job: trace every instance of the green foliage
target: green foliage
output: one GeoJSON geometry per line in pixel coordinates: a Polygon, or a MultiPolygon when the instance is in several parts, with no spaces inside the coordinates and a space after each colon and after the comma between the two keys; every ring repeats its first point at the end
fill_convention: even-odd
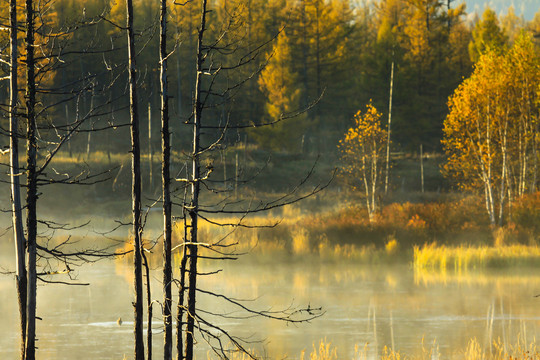
{"type": "Polygon", "coordinates": [[[487,7],[484,12],[482,20],[477,23],[472,33],[473,38],[469,45],[469,51],[470,57],[473,62],[477,62],[481,55],[489,50],[498,51],[503,51],[508,43],[508,40],[504,32],[501,28],[496,13],[491,9],[487,7]]]}

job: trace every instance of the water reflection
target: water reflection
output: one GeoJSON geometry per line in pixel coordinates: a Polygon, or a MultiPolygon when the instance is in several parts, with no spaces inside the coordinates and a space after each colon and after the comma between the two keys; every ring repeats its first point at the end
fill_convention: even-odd
{"type": "MultiPolygon", "coordinates": [[[[537,313],[540,300],[533,296],[540,293],[540,277],[528,271],[510,273],[433,274],[416,272],[406,264],[368,267],[349,262],[336,264],[273,262],[255,263],[242,260],[238,263],[228,264],[222,273],[200,279],[201,288],[240,299],[252,299],[245,304],[259,310],[280,309],[290,306],[322,306],[327,313],[309,324],[291,325],[261,318],[239,319],[213,319],[233,334],[255,342],[247,346],[272,358],[298,359],[303,349],[309,354],[314,344],[325,338],[337,348],[339,359],[353,359],[356,345],[372,359],[381,353],[384,345],[391,346],[405,354],[415,355],[433,348],[438,349],[442,358],[461,358],[470,338],[476,338],[481,346],[489,348],[490,340],[500,338],[503,344],[514,343],[519,335],[531,342],[540,325],[540,318],[537,313]]],[[[40,286],[38,290],[38,315],[44,319],[38,322],[39,359],[121,359],[132,354],[132,309],[131,270],[128,262],[109,260],[79,269],[79,280],[92,283],[87,287],[70,287],[59,285],[40,286]]],[[[0,311],[3,315],[0,330],[0,359],[17,359],[18,340],[17,329],[18,314],[14,281],[11,276],[1,276],[0,281],[0,311]]],[[[230,305],[201,295],[201,307],[214,312],[237,311],[230,305]]],[[[160,319],[155,318],[155,356],[161,353],[160,319]]],[[[208,351],[202,343],[196,357],[205,360],[208,351]]],[[[155,284],[153,291],[160,298],[160,285],[155,284]]],[[[206,265],[201,271],[216,270],[215,266],[206,265]]],[[[161,279],[160,273],[155,273],[153,279],[161,279]]]]}

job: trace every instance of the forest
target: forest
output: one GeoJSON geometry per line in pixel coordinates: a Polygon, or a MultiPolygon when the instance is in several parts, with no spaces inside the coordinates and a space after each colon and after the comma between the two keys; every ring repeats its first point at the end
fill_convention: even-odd
{"type": "MultiPolygon", "coordinates": [[[[371,99],[376,107],[387,114],[391,69],[395,63],[392,116],[395,151],[416,151],[422,143],[426,152],[441,151],[443,121],[448,112],[447,99],[463,79],[470,75],[479,50],[491,42],[510,47],[522,28],[537,34],[539,16],[528,22],[510,10],[500,20],[493,11],[487,11],[478,19],[470,20],[464,5],[435,1],[406,2],[395,0],[363,5],[345,1],[321,1],[287,2],[283,1],[247,2],[216,1],[209,15],[209,36],[217,36],[224,28],[236,50],[214,55],[218,62],[229,65],[238,63],[247,52],[257,51],[258,56],[242,69],[228,71],[215,87],[223,89],[226,83],[237,83],[253,72],[252,78],[212,109],[212,120],[218,124],[224,113],[237,124],[258,124],[279,114],[318,103],[285,129],[278,125],[250,136],[248,142],[273,151],[303,152],[335,152],[337,142],[350,126],[353,115],[371,99]]],[[[109,68],[123,67],[126,62],[122,29],[112,24],[122,23],[125,12],[123,2],[87,1],[75,3],[61,0],[42,7],[46,13],[40,19],[47,31],[60,31],[80,23],[97,22],[95,26],[81,26],[69,34],[69,52],[81,54],[75,59],[49,67],[46,77],[48,89],[65,88],[65,92],[75,91],[67,87],[92,74],[78,102],[66,102],[47,110],[48,121],[63,122],[65,118],[87,113],[92,105],[108,101],[111,94],[125,93],[126,73],[120,73],[107,94],[97,88],[111,81],[109,68]],[[97,21],[101,16],[110,21],[97,21]]],[[[200,18],[196,2],[181,6],[170,6],[168,41],[174,49],[169,58],[169,77],[172,116],[178,119],[173,136],[179,149],[189,147],[189,138],[179,125],[190,117],[193,91],[197,24],[200,18]]],[[[141,45],[137,60],[141,78],[141,98],[147,99],[141,107],[151,109],[153,119],[159,119],[158,18],[159,2],[141,1],[134,4],[137,40],[141,45]]],[[[93,151],[116,152],[122,150],[121,136],[111,136],[113,141],[106,141],[106,136],[96,136],[89,149],[93,151]]],[[[127,117],[127,97],[114,100],[114,120],[122,123],[127,117]]],[[[113,122],[110,115],[94,116],[83,126],[98,128],[113,122]]],[[[75,152],[85,152],[88,147],[85,139],[73,137],[69,147],[75,152]]],[[[152,146],[158,147],[159,122],[154,120],[152,146]]],[[[225,142],[233,144],[245,131],[238,130],[239,134],[229,134],[225,142]]],[[[7,19],[8,6],[3,6],[1,18],[7,19]]],[[[7,94],[7,81],[2,81],[2,94],[7,94]]],[[[3,32],[4,42],[8,33],[3,32]]],[[[2,69],[7,74],[5,63],[2,69]]]]}
{"type": "MultiPolygon", "coordinates": [[[[207,278],[218,276],[227,262],[247,256],[263,264],[274,255],[281,263],[350,261],[371,264],[413,262],[415,280],[430,271],[466,271],[494,267],[533,266],[540,257],[538,249],[540,74],[540,11],[529,21],[510,8],[502,15],[487,7],[482,14],[469,14],[465,5],[449,0],[381,0],[363,3],[350,0],[195,0],[181,1],[115,0],[9,0],[0,4],[0,107],[0,156],[4,237],[14,248],[13,269],[4,273],[14,275],[18,305],[18,355],[22,360],[40,358],[38,285],[81,285],[73,269],[108,260],[131,262],[134,358],[195,359],[203,347],[218,358],[264,358],[251,349],[250,337],[237,336],[222,326],[221,321],[257,318],[300,327],[325,315],[325,308],[311,303],[264,309],[209,287],[207,278]],[[158,333],[164,340],[156,354],[152,321],[160,322],[158,333]],[[96,218],[99,226],[86,230],[96,218]],[[225,302],[226,311],[213,305],[225,302]]],[[[393,316],[390,311],[391,353],[375,345],[375,356],[400,357],[394,350],[393,316]]],[[[310,358],[336,359],[323,341],[310,358]]],[[[375,311],[370,303],[367,324],[377,340],[375,311]]],[[[493,324],[495,302],[487,311],[493,324]]],[[[493,330],[488,337],[491,354],[493,330]]]]}

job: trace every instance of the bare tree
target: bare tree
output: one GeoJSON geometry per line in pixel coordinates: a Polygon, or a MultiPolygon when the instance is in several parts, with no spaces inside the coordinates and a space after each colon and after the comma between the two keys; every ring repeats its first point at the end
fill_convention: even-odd
{"type": "Polygon", "coordinates": [[[141,212],[141,183],[140,154],[139,121],[137,91],[137,82],[135,41],[134,24],[133,26],[134,14],[132,0],[126,0],[127,23],[128,59],[128,72],[130,111],[131,135],[132,182],[132,228],[134,259],[134,287],[135,291],[134,314],[135,360],[144,360],[143,319],[143,295],[142,272],[142,235],[141,212]]]}
{"type": "Polygon", "coordinates": [[[192,142],[193,148],[191,155],[192,165],[190,184],[191,197],[187,212],[188,212],[190,221],[190,235],[188,243],[186,245],[188,251],[187,255],[189,260],[189,281],[187,305],[187,316],[185,360],[193,360],[194,329],[196,313],[197,273],[198,249],[198,219],[200,184],[200,153],[201,149],[200,142],[200,134],[203,106],[203,102],[201,97],[202,77],[204,70],[203,66],[206,58],[204,54],[203,42],[206,29],[207,0],[202,0],[201,20],[198,35],[197,45],[196,78],[193,114],[193,138],[192,142]]]}
{"type": "Polygon", "coordinates": [[[37,168],[36,164],[37,150],[37,142],[35,110],[36,102],[36,89],[34,49],[35,49],[34,38],[35,33],[34,24],[34,5],[32,0],[26,0],[25,6],[26,20],[26,108],[27,132],[27,196],[26,200],[27,220],[28,277],[27,322],[25,359],[30,360],[35,360],[36,322],[36,300],[37,282],[36,259],[37,223],[36,205],[37,203],[37,168]]]}
{"type": "Polygon", "coordinates": [[[19,157],[18,142],[20,134],[18,128],[19,125],[18,120],[19,93],[18,88],[18,43],[17,0],[10,0],[10,92],[9,107],[10,129],[10,173],[11,191],[12,219],[16,249],[16,275],[21,331],[21,359],[24,359],[26,336],[26,294],[27,288],[26,261],[26,241],[24,237],[23,221],[20,188],[20,178],[19,157]]]}
{"type": "Polygon", "coordinates": [[[172,264],[171,259],[172,237],[172,213],[170,187],[170,140],[169,117],[169,101],[167,75],[167,59],[169,55],[167,52],[167,0],[161,0],[160,7],[160,85],[161,107],[162,176],[163,219],[164,226],[163,231],[163,312],[164,334],[164,360],[172,360],[172,264]]]}
{"type": "Polygon", "coordinates": [[[46,1],[37,3],[32,0],[26,0],[23,7],[17,7],[17,2],[13,0],[10,4],[9,29],[10,33],[10,49],[9,68],[10,89],[8,110],[10,119],[10,168],[11,208],[16,249],[16,273],[21,332],[21,359],[36,359],[37,283],[42,282],[67,283],[63,281],[51,280],[50,277],[61,273],[69,275],[71,266],[109,256],[110,252],[104,249],[92,250],[74,250],[70,237],[60,243],[51,244],[56,231],[74,229],[61,224],[39,217],[37,211],[38,197],[38,189],[44,185],[55,184],[93,184],[104,174],[92,175],[87,171],[76,175],[60,174],[54,170],[52,175],[48,175],[46,171],[60,149],[89,116],[68,126],[59,126],[46,118],[47,112],[64,103],[78,97],[85,89],[72,89],[68,98],[45,101],[46,96],[63,96],[68,93],[42,81],[57,70],[59,63],[65,63],[72,54],[66,47],[65,41],[74,30],[74,28],[56,32],[46,27],[43,20],[51,3],[46,1]],[[19,122],[23,108],[26,122],[26,166],[21,169],[18,160],[18,141],[21,136],[19,122]],[[21,179],[26,175],[26,241],[24,235],[21,199],[21,179]],[[24,107],[19,104],[18,74],[21,64],[25,75],[25,100],[24,107]],[[19,53],[17,34],[23,31],[25,35],[25,45],[22,57],[19,53]],[[19,8],[24,15],[24,27],[17,22],[19,8]],[[45,226],[53,235],[40,234],[39,226],[45,226]],[[52,270],[57,266],[65,265],[62,271],[52,270]],[[60,62],[60,53],[65,58],[60,62]],[[49,269],[38,271],[38,267],[49,269]]]}
{"type": "MultiPolygon", "coordinates": [[[[219,357],[228,358],[230,351],[241,351],[253,357],[245,348],[242,341],[208,318],[219,317],[227,318],[228,315],[200,309],[197,300],[198,295],[211,296],[216,302],[224,301],[237,307],[249,316],[260,316],[293,323],[305,322],[320,315],[318,309],[303,309],[308,312],[296,309],[285,309],[284,311],[254,310],[238,301],[221,294],[201,288],[197,281],[200,276],[216,274],[215,272],[201,273],[198,268],[198,259],[219,260],[235,260],[239,255],[234,249],[236,243],[226,241],[227,237],[215,239],[201,239],[199,231],[199,221],[205,221],[216,226],[231,227],[231,233],[240,227],[248,226],[244,221],[249,214],[271,210],[300,200],[321,191],[324,186],[314,188],[301,196],[297,191],[306,183],[306,179],[302,179],[297,187],[290,193],[268,202],[253,205],[251,201],[244,202],[227,198],[221,207],[201,205],[201,192],[206,189],[211,193],[221,193],[233,190],[217,189],[211,178],[214,167],[208,156],[226,146],[224,142],[226,131],[244,129],[253,125],[243,125],[240,120],[232,124],[228,116],[220,118],[219,124],[211,121],[212,113],[208,110],[227,106],[239,87],[260,73],[262,67],[257,69],[245,78],[234,81],[225,75],[251,63],[259,55],[266,44],[262,44],[254,48],[249,47],[246,53],[239,55],[237,60],[228,60],[227,56],[241,51],[238,38],[233,37],[233,30],[240,27],[235,22],[240,17],[235,17],[234,11],[230,9],[231,19],[214,38],[208,41],[210,8],[207,0],[201,0],[200,19],[197,35],[195,85],[192,114],[185,123],[191,128],[192,138],[192,148],[188,156],[189,166],[187,177],[175,180],[185,185],[186,194],[180,205],[184,216],[184,241],[180,245],[183,252],[179,283],[179,298],[177,320],[177,359],[193,360],[197,333],[219,357]],[[224,223],[216,222],[209,218],[212,214],[226,214],[240,217],[224,223]],[[227,79],[222,82],[218,81],[220,75],[227,79]],[[184,305],[184,291],[188,294],[184,305]],[[231,343],[232,349],[227,348],[227,343],[231,343]],[[220,54],[226,58],[219,59],[220,54]]],[[[290,118],[307,110],[303,109],[287,114],[281,114],[279,118],[272,122],[258,125],[265,126],[290,118]]],[[[243,183],[237,170],[234,176],[228,182],[243,183]]]]}

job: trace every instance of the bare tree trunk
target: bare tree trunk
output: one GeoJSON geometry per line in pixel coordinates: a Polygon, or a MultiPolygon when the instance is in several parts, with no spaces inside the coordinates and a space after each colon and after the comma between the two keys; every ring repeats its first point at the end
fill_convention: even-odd
{"type": "Polygon", "coordinates": [[[505,197],[507,188],[507,184],[506,180],[508,175],[507,170],[507,143],[508,121],[508,112],[505,121],[504,128],[502,136],[501,152],[503,157],[502,161],[501,176],[499,194],[499,208],[498,225],[502,226],[503,222],[504,210],[505,197]]]}
{"type": "Polygon", "coordinates": [[[171,256],[172,240],[172,215],[170,189],[170,140],[169,117],[168,89],[167,74],[167,50],[166,45],[167,27],[167,0],[161,0],[160,13],[160,72],[161,118],[162,163],[162,186],[163,208],[164,227],[163,238],[163,291],[164,295],[163,304],[164,340],[164,360],[172,360],[172,268],[171,256]]]}
{"type": "Polygon", "coordinates": [[[132,169],[132,209],[134,258],[134,287],[135,291],[134,314],[135,360],[144,360],[143,314],[143,299],[142,266],[141,254],[142,248],[141,199],[140,147],[139,126],[137,97],[135,48],[134,47],[133,8],[132,0],[126,0],[127,20],[129,76],[131,135],[132,169]]]}
{"type": "Polygon", "coordinates": [[[194,335],[196,311],[196,304],[198,245],[198,214],[200,183],[200,165],[199,160],[200,142],[200,133],[203,105],[201,97],[201,93],[203,66],[205,59],[203,52],[203,40],[206,27],[207,0],[202,0],[201,19],[200,28],[198,33],[197,54],[196,83],[194,105],[193,139],[192,162],[191,195],[191,202],[189,207],[189,211],[191,231],[188,247],[189,261],[189,280],[187,314],[186,343],[185,360],[193,360],[194,335]]]}
{"type": "MultiPolygon", "coordinates": [[[[376,192],[377,182],[378,160],[378,155],[374,149],[372,153],[371,170],[371,206],[370,223],[373,223],[375,219],[375,214],[377,211],[377,205],[376,192]]],[[[373,149],[378,148],[374,139],[373,144],[373,149]]]]}
{"type": "Polygon", "coordinates": [[[179,298],[177,308],[177,340],[176,344],[177,354],[177,360],[184,360],[183,337],[182,331],[183,325],[184,304],[185,296],[185,279],[187,260],[187,249],[185,245],[183,248],[183,254],[180,267],[179,295],[179,298]]]}
{"type": "Polygon", "coordinates": [[[420,144],[420,159],[421,177],[421,192],[424,193],[424,172],[423,155],[423,144],[420,144]]]}
{"type": "Polygon", "coordinates": [[[386,161],[385,184],[385,195],[388,191],[389,177],[390,151],[391,135],[391,127],[392,105],[393,88],[394,68],[394,61],[392,61],[391,70],[390,88],[389,93],[389,108],[388,121],[387,136],[386,157],[386,161]]]}
{"type": "MultiPolygon", "coordinates": [[[[538,153],[539,143],[538,145],[537,137],[533,136],[532,140],[533,158],[533,174],[530,185],[530,192],[531,194],[535,192],[537,188],[538,165],[538,157],[539,159],[538,153]]],[[[535,127],[532,132],[536,134],[540,133],[540,121],[536,121],[535,127]]]]}
{"type": "Polygon", "coordinates": [[[27,318],[26,341],[25,359],[30,360],[35,360],[36,322],[36,299],[37,283],[36,260],[37,216],[36,212],[37,194],[37,183],[36,162],[37,150],[35,108],[36,98],[35,75],[34,42],[34,17],[33,0],[26,0],[26,61],[26,104],[27,126],[27,192],[26,205],[27,209],[28,269],[27,318]]]}
{"type": "MultiPolygon", "coordinates": [[[[489,113],[489,102],[488,104],[486,119],[485,140],[483,137],[483,130],[478,119],[477,122],[477,139],[478,143],[482,143],[485,141],[486,146],[485,145],[485,150],[479,147],[475,148],[476,157],[477,157],[480,169],[480,174],[484,187],[485,204],[491,225],[495,225],[495,212],[493,202],[493,192],[491,180],[492,169],[492,165],[491,140],[491,121],[489,113]],[[485,155],[486,160],[483,159],[485,155]]],[[[473,146],[475,145],[473,141],[473,146]]]]}
{"type": "MultiPolygon", "coordinates": [[[[87,136],[87,140],[86,159],[90,161],[92,149],[92,131],[94,127],[93,125],[93,121],[91,121],[91,122],[87,136]]],[[[85,109],[85,112],[91,112],[93,111],[94,103],[94,91],[92,88],[92,91],[90,95],[90,107],[89,109],[85,109]]],[[[85,104],[86,106],[86,101],[85,104]]]]}
{"type": "MultiPolygon", "coordinates": [[[[322,70],[321,61],[321,54],[320,45],[321,39],[320,24],[321,0],[316,0],[315,3],[316,18],[315,21],[316,29],[315,34],[316,70],[316,97],[322,96],[321,79],[321,74],[322,70]]],[[[316,116],[320,118],[320,111],[321,107],[316,105],[316,116]]]]}
{"type": "Polygon", "coordinates": [[[152,360],[152,321],[153,311],[151,293],[150,271],[150,267],[148,262],[148,258],[147,258],[143,249],[141,252],[145,271],[146,280],[147,280],[146,284],[147,304],[147,360],[152,360]]]}
{"type": "MultiPolygon", "coordinates": [[[[368,213],[368,215],[370,223],[373,223],[374,219],[374,213],[373,209],[371,205],[370,196],[370,188],[368,178],[367,170],[366,157],[364,152],[362,155],[362,166],[363,170],[362,174],[364,185],[366,201],[366,205],[368,213]]],[[[363,149],[362,152],[364,151],[363,149]]]]}
{"type": "Polygon", "coordinates": [[[306,9],[306,0],[301,0],[301,5],[302,38],[301,42],[302,58],[302,71],[303,95],[303,101],[302,106],[307,106],[309,102],[309,91],[308,93],[309,85],[308,66],[309,48],[307,31],[308,21],[306,9]]]}
{"type": "Polygon", "coordinates": [[[10,127],[10,170],[12,217],[12,221],[14,232],[14,240],[16,247],[16,274],[17,290],[19,306],[21,333],[21,359],[24,359],[25,350],[26,328],[26,311],[27,285],[25,244],[20,189],[19,170],[18,129],[18,51],[17,30],[18,26],[17,21],[17,0],[10,0],[10,101],[9,105],[10,127]]]}
{"type": "Polygon", "coordinates": [[[495,212],[494,205],[493,186],[491,181],[492,175],[493,155],[491,149],[491,121],[489,113],[490,109],[489,103],[488,102],[487,131],[487,143],[488,163],[487,174],[486,178],[488,198],[489,202],[489,208],[488,210],[491,224],[495,226],[495,212]]]}
{"type": "MultiPolygon", "coordinates": [[[[69,120],[69,114],[68,103],[64,104],[64,108],[66,124],[66,129],[69,129],[70,125],[69,120]]],[[[72,152],[71,141],[69,140],[67,141],[66,141],[70,159],[73,155],[72,152]]]]}
{"type": "Polygon", "coordinates": [[[149,183],[148,188],[150,192],[152,192],[153,186],[153,159],[152,138],[152,131],[151,110],[151,103],[149,100],[148,105],[148,151],[149,173],[149,183]]]}

